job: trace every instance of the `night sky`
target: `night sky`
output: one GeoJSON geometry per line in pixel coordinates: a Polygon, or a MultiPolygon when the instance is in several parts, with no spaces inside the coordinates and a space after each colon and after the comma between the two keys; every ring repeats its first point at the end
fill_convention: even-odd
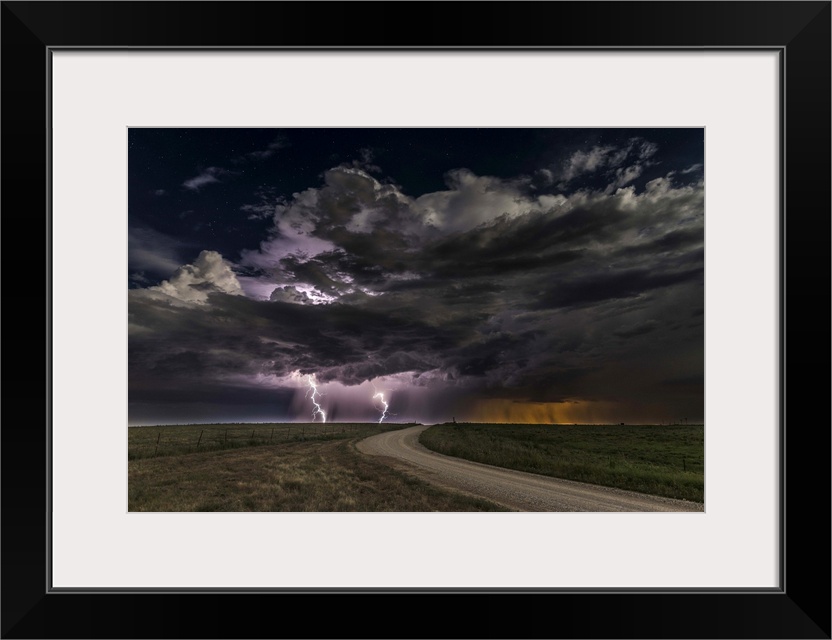
{"type": "Polygon", "coordinates": [[[386,422],[482,421],[486,422],[615,423],[702,422],[704,412],[704,130],[700,129],[129,129],[129,424],[213,422],[313,421],[312,383],[318,385],[316,399],[330,421],[378,421],[388,403],[386,422]]]}

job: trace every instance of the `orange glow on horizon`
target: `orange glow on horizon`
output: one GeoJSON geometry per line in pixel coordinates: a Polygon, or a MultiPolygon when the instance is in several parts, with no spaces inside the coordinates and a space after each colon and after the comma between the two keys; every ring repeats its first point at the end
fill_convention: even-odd
{"type": "Polygon", "coordinates": [[[469,412],[466,412],[465,420],[471,422],[527,424],[591,424],[623,422],[627,420],[617,417],[621,410],[613,402],[570,402],[558,403],[520,402],[504,399],[487,399],[475,401],[469,412]]]}
{"type": "Polygon", "coordinates": [[[592,417],[598,412],[593,410],[593,406],[600,403],[533,402],[517,402],[513,400],[494,399],[480,400],[475,402],[469,415],[466,419],[472,422],[490,422],[520,424],[541,424],[564,423],[595,421],[592,417]]]}

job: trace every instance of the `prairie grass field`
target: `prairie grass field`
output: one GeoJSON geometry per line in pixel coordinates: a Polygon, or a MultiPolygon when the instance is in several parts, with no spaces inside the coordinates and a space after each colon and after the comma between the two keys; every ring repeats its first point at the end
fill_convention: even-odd
{"type": "MultiPolygon", "coordinates": [[[[365,437],[390,429],[391,424],[381,428],[375,424],[349,423],[270,423],[244,424],[211,424],[131,427],[128,431],[128,460],[165,456],[175,456],[191,453],[201,453],[251,447],[313,441],[328,441],[350,437],[365,437]]],[[[408,425],[393,425],[394,428],[408,425]]]]}
{"type": "Polygon", "coordinates": [[[440,453],[482,463],[550,476],[704,503],[704,425],[661,426],[649,425],[514,425],[458,423],[432,426],[420,435],[420,442],[427,448],[440,453]]]}
{"type": "Polygon", "coordinates": [[[355,450],[354,443],[365,437],[409,425],[335,424],[268,424],[132,427],[128,429],[128,510],[157,512],[246,511],[332,512],[339,511],[376,512],[485,511],[504,510],[491,502],[436,488],[355,450]]]}

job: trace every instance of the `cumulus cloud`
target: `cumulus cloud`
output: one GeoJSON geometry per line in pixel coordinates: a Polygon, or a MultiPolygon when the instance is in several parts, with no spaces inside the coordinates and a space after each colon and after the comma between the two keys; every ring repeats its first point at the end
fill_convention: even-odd
{"type": "MultiPolygon", "coordinates": [[[[570,196],[530,195],[521,188],[521,183],[478,176],[465,169],[449,175],[449,189],[412,198],[358,170],[339,168],[325,173],[325,187],[308,189],[277,209],[272,237],[261,244],[259,251],[244,252],[242,265],[259,269],[264,280],[282,289],[274,295],[282,300],[290,286],[291,301],[327,302],[420,291],[453,278],[497,277],[514,273],[562,270],[573,280],[602,255],[615,256],[617,270],[629,266],[644,267],[639,256],[658,251],[689,248],[702,238],[703,193],[701,184],[675,187],[669,177],[653,179],[640,194],[631,187],[602,192],[579,191],[570,196]]],[[[637,171],[623,168],[619,181],[630,181],[637,171]]]]}
{"type": "Polygon", "coordinates": [[[615,169],[615,179],[607,187],[605,191],[607,193],[611,193],[621,187],[625,186],[630,183],[641,175],[643,170],[641,165],[638,164],[627,167],[615,169]]]}
{"type": "Polygon", "coordinates": [[[310,298],[303,292],[292,286],[280,286],[273,289],[269,297],[269,300],[275,302],[282,301],[297,304],[304,304],[310,302],[310,298]]]}
{"type": "MultiPolygon", "coordinates": [[[[578,150],[571,154],[564,162],[559,174],[560,186],[565,187],[574,180],[585,175],[603,171],[614,179],[609,188],[612,189],[623,186],[640,176],[644,166],[654,163],[650,160],[658,151],[658,146],[651,142],[638,138],[631,138],[627,144],[619,147],[609,145],[605,146],[595,146],[588,150],[578,150]],[[630,160],[630,166],[623,167],[630,160]]],[[[546,170],[550,180],[554,180],[555,174],[550,170],[546,170]]]]}
{"type": "Polygon", "coordinates": [[[207,301],[210,293],[219,292],[231,295],[242,295],[243,291],[237,278],[230,266],[217,251],[202,251],[194,263],[179,267],[171,278],[150,289],[184,302],[203,304],[207,301]]]}
{"type": "Polygon", "coordinates": [[[528,195],[525,182],[520,180],[513,181],[487,176],[478,176],[466,168],[448,172],[447,178],[448,190],[423,195],[416,199],[413,204],[426,223],[444,232],[454,232],[467,231],[504,215],[512,217],[557,206],[564,201],[557,196],[543,195],[535,197],[528,195]]]}
{"type": "Polygon", "coordinates": [[[274,204],[274,225],[270,238],[262,243],[258,252],[245,252],[243,264],[262,267],[271,266],[290,256],[312,257],[337,248],[355,248],[357,252],[370,251],[372,245],[405,251],[416,249],[425,242],[451,233],[465,232],[503,216],[512,217],[556,208],[566,201],[563,196],[546,194],[534,196],[525,193],[522,181],[510,181],[488,176],[478,176],[464,168],[449,172],[446,177],[448,186],[446,190],[424,194],[415,198],[405,195],[396,185],[381,182],[361,169],[341,166],[324,173],[324,186],[296,193],[291,201],[274,204]]]}
{"type": "Polygon", "coordinates": [[[593,172],[606,165],[612,160],[612,162],[624,161],[620,154],[612,155],[616,148],[610,146],[602,147],[597,146],[587,151],[579,150],[573,153],[566,161],[561,175],[561,179],[564,183],[568,183],[577,177],[583,174],[593,172]]]}

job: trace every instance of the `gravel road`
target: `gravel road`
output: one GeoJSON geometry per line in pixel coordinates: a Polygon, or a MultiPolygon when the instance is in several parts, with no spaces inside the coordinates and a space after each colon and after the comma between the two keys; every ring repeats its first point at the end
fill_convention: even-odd
{"type": "Polygon", "coordinates": [[[418,442],[419,435],[428,426],[417,426],[372,436],[356,443],[358,450],[365,454],[385,457],[392,465],[406,470],[429,482],[490,500],[515,511],[558,512],[700,512],[704,510],[703,504],[654,496],[507,469],[464,460],[429,451],[418,442]]]}

